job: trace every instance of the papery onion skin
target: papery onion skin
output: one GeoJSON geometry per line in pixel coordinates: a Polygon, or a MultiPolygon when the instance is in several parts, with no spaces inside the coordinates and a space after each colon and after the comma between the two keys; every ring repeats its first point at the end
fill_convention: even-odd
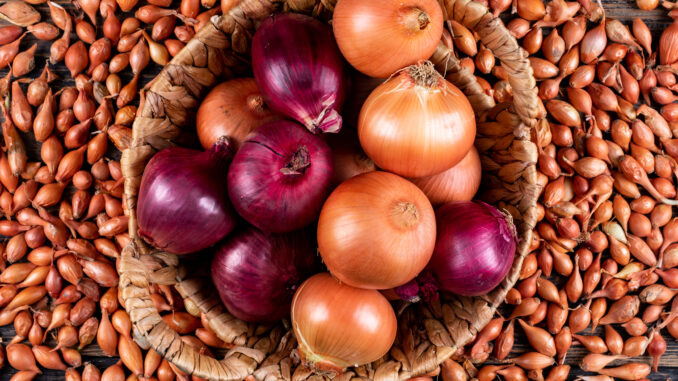
{"type": "Polygon", "coordinates": [[[202,101],[196,115],[196,125],[198,137],[203,147],[208,150],[221,136],[229,136],[232,140],[235,150],[239,147],[248,134],[261,125],[281,118],[264,104],[263,98],[253,78],[238,78],[221,83],[213,88],[202,101]]]}
{"type": "Polygon", "coordinates": [[[242,320],[250,322],[272,322],[289,316],[291,302],[296,289],[307,278],[318,271],[319,264],[312,232],[307,230],[281,234],[266,233],[251,226],[236,232],[216,248],[211,267],[212,280],[224,304],[232,315],[242,320]]]}
{"type": "Polygon", "coordinates": [[[228,173],[228,193],[237,212],[246,220],[262,230],[272,232],[284,232],[296,230],[308,225],[315,220],[330,189],[330,183],[333,173],[333,166],[330,148],[321,138],[310,133],[297,123],[290,121],[279,121],[261,126],[248,137],[234,157],[228,173]],[[292,168],[296,162],[298,169],[292,168]]]}
{"type": "Polygon", "coordinates": [[[412,0],[402,1],[380,0],[339,0],[336,5],[333,14],[333,28],[340,50],[349,63],[360,71],[372,77],[385,78],[402,68],[430,58],[440,41],[443,31],[443,15],[439,4],[434,0],[412,0]]]}
{"type": "Polygon", "coordinates": [[[421,189],[427,196],[434,206],[440,205],[454,201],[468,201],[472,200],[479,188],[481,182],[482,168],[480,158],[476,148],[472,147],[462,161],[446,171],[431,176],[420,178],[414,178],[410,180],[421,189]]]}
{"type": "Polygon", "coordinates": [[[480,201],[459,201],[446,204],[436,210],[437,238],[435,250],[428,267],[434,274],[439,284],[440,289],[461,295],[470,296],[484,295],[496,287],[505,277],[512,265],[516,247],[516,232],[511,220],[492,206],[480,201]]]}
{"type": "Polygon", "coordinates": [[[475,137],[476,127],[473,109],[463,93],[437,73],[429,62],[421,64],[413,65],[401,71],[374,90],[363,105],[359,118],[358,131],[361,144],[368,156],[381,168],[406,177],[424,177],[439,173],[452,167],[463,159],[473,144],[475,137]]]}
{"type": "Polygon", "coordinates": [[[356,288],[343,284],[328,273],[321,273],[310,278],[301,285],[294,296],[291,309],[291,320],[293,329],[298,342],[302,361],[313,369],[339,372],[346,367],[370,363],[380,358],[388,352],[394,342],[397,326],[397,321],[393,310],[386,298],[377,291],[356,288]]]}
{"type": "Polygon", "coordinates": [[[305,15],[291,13],[274,15],[263,22],[252,39],[252,66],[257,84],[267,104],[274,110],[297,120],[313,133],[330,132],[338,132],[342,126],[342,119],[339,112],[346,96],[348,78],[343,59],[329,27],[315,19],[305,15]]]}
{"type": "Polygon", "coordinates": [[[422,191],[409,181],[389,172],[375,171],[356,176],[339,185],[326,200],[319,218],[317,235],[320,254],[329,271],[342,282],[352,286],[368,289],[386,289],[399,286],[411,280],[424,269],[430,258],[435,244],[436,233],[434,212],[430,203],[422,191]]]}
{"type": "Polygon", "coordinates": [[[224,137],[209,150],[204,152],[176,147],[164,149],[153,156],[145,168],[140,187],[137,211],[139,235],[152,245],[163,250],[176,254],[185,254],[199,251],[215,244],[234,229],[237,219],[227,195],[226,172],[232,152],[232,147],[228,139],[224,137]]]}

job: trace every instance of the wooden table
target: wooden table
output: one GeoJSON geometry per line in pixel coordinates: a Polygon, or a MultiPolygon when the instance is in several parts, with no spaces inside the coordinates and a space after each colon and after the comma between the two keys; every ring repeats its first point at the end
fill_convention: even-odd
{"type": "MultiPolygon", "coordinates": [[[[671,21],[667,16],[666,11],[661,8],[650,12],[642,11],[636,8],[634,1],[626,0],[617,1],[613,0],[602,0],[608,18],[616,18],[630,25],[630,21],[637,17],[641,17],[653,32],[656,42],[660,33],[671,21]]],[[[651,380],[661,380],[678,379],[678,342],[667,335],[666,340],[669,347],[662,359],[659,372],[651,374],[651,380]]],[[[94,342],[82,350],[83,362],[91,362],[102,370],[116,362],[117,358],[106,357],[94,342]]],[[[571,379],[586,373],[579,371],[577,364],[583,356],[588,353],[579,345],[574,344],[567,356],[566,363],[572,365],[571,379]]],[[[35,77],[41,73],[49,55],[49,43],[39,42],[36,57],[36,68],[27,76],[35,77]]],[[[63,86],[73,86],[74,84],[64,64],[50,65],[51,70],[62,78],[53,83],[52,89],[57,89],[63,86]]],[[[509,357],[531,350],[520,329],[516,327],[516,344],[513,352],[509,357]]],[[[151,61],[149,67],[145,69],[141,76],[139,87],[141,87],[153,78],[162,69],[151,61]]],[[[63,380],[63,372],[58,371],[46,370],[35,380],[63,380]]],[[[3,343],[8,343],[14,335],[13,326],[0,327],[0,337],[3,343]]],[[[39,158],[39,149],[37,143],[31,138],[24,136],[30,147],[34,158],[39,158]]],[[[6,366],[0,373],[0,381],[7,381],[16,371],[6,366]]],[[[21,50],[24,50],[38,41],[29,33],[21,44],[21,50]]],[[[129,68],[119,74],[125,84],[133,77],[129,68]]],[[[54,0],[75,14],[74,6],[67,0],[54,0]]],[[[45,20],[49,20],[49,10],[45,4],[37,7],[45,20]]],[[[582,333],[586,335],[595,334],[602,334],[602,330],[598,328],[594,334],[588,330],[582,333]]],[[[133,12],[117,15],[121,21],[127,16],[133,15],[133,12]]],[[[633,361],[650,361],[649,357],[633,358],[633,361]]],[[[119,156],[118,152],[111,150],[108,155],[119,156]]],[[[8,69],[0,70],[0,76],[4,76],[8,69]]],[[[47,345],[54,346],[54,340],[50,338],[47,345]]],[[[5,25],[4,21],[0,20],[0,26],[5,25]]],[[[98,29],[101,37],[101,30],[100,25],[98,29]]],[[[133,103],[138,103],[138,97],[133,103]]]]}

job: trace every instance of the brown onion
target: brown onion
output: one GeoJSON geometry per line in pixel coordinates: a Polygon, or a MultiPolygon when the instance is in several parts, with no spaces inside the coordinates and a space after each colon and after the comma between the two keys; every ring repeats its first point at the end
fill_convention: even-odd
{"type": "Polygon", "coordinates": [[[46,346],[41,345],[32,347],[32,351],[35,358],[38,363],[43,367],[47,369],[62,370],[66,370],[66,366],[61,359],[58,353],[54,351],[50,348],[46,346]]]}
{"type": "Polygon", "coordinates": [[[598,373],[609,376],[619,378],[625,380],[636,380],[641,379],[646,377],[650,374],[651,370],[650,365],[643,363],[630,363],[614,368],[605,368],[597,371],[598,373]]]}
{"type": "Polygon", "coordinates": [[[586,20],[584,16],[580,16],[567,21],[563,26],[562,30],[563,38],[566,44],[566,49],[568,50],[579,43],[583,38],[586,33],[586,20]]]}
{"type": "Polygon", "coordinates": [[[45,22],[40,23],[27,26],[27,30],[33,34],[37,39],[45,41],[49,41],[53,40],[57,38],[59,34],[59,29],[52,24],[45,22]]]}
{"type": "Polygon", "coordinates": [[[585,64],[589,64],[599,56],[602,54],[607,44],[607,36],[605,30],[605,18],[598,26],[597,26],[587,31],[582,40],[581,45],[581,61],[585,64]]]}
{"type": "Polygon", "coordinates": [[[70,46],[67,51],[65,57],[65,63],[70,71],[72,77],[74,78],[75,76],[86,68],[89,62],[87,53],[87,49],[85,45],[82,41],[78,41],[70,46]]]}
{"type": "Polygon", "coordinates": [[[118,362],[110,366],[106,369],[104,371],[101,375],[101,381],[125,381],[125,376],[121,361],[119,360],[118,362]]]}
{"type": "Polygon", "coordinates": [[[126,368],[130,369],[135,376],[142,376],[144,372],[144,366],[143,357],[140,349],[136,343],[131,339],[120,335],[118,342],[118,349],[121,360],[126,368]]]}
{"type": "MultiPolygon", "coordinates": [[[[98,368],[91,363],[87,362],[89,363],[85,363],[84,368],[82,372],[82,380],[85,381],[99,381],[101,378],[101,373],[98,368]]],[[[123,378],[124,380],[124,375],[123,378]]]]}
{"type": "Polygon", "coordinates": [[[22,371],[31,371],[39,373],[42,373],[35,363],[35,358],[31,349],[27,345],[18,343],[10,344],[5,348],[8,362],[13,368],[22,371]]]}
{"type": "Polygon", "coordinates": [[[75,116],[78,121],[83,122],[93,117],[96,111],[96,104],[86,92],[85,90],[81,89],[79,93],[78,97],[73,105],[73,112],[75,116]]]}
{"type": "Polygon", "coordinates": [[[518,318],[518,321],[521,325],[531,346],[539,352],[550,357],[556,356],[556,347],[555,342],[553,338],[547,331],[537,327],[531,326],[526,323],[522,320],[518,318]]]}
{"type": "Polygon", "coordinates": [[[554,364],[555,360],[551,357],[535,352],[528,352],[516,358],[510,359],[509,361],[514,363],[524,369],[531,370],[543,369],[554,364]]]}

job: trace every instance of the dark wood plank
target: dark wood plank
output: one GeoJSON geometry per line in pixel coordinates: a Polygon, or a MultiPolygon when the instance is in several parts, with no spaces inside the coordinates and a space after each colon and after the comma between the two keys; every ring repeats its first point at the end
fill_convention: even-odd
{"type": "Polygon", "coordinates": [[[654,25],[660,26],[658,25],[668,24],[671,20],[667,15],[667,11],[660,7],[652,11],[645,11],[638,9],[634,0],[602,0],[602,3],[606,12],[607,17],[614,18],[624,21],[630,21],[637,17],[639,17],[645,21],[651,29],[657,31],[662,29],[653,28],[654,25]]]}

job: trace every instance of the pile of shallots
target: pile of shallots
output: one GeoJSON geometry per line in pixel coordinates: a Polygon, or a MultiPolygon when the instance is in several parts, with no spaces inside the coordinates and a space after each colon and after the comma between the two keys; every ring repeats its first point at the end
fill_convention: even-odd
{"type": "MultiPolygon", "coordinates": [[[[153,1],[137,6],[136,1],[79,0],[75,8],[49,1],[49,14],[36,11],[45,1],[12,1],[0,5],[0,18],[10,22],[0,27],[0,97],[2,112],[3,151],[0,155],[0,234],[8,238],[0,247],[0,325],[13,325],[16,335],[11,341],[0,345],[0,368],[7,365],[17,370],[11,380],[30,380],[47,369],[65,371],[65,380],[108,381],[146,379],[169,380],[190,378],[153,351],[142,351],[132,338],[131,323],[118,298],[116,263],[122,247],[129,243],[128,218],[124,213],[123,181],[118,152],[127,148],[131,139],[131,126],[137,110],[138,90],[145,81],[139,75],[150,65],[165,65],[211,16],[222,11],[214,1],[196,1],[183,1],[179,11],[168,8],[171,2],[153,1]],[[81,349],[96,344],[106,356],[118,356],[121,360],[108,368],[100,370],[91,363],[83,363],[81,349]],[[53,86],[56,77],[52,70],[59,65],[66,65],[74,86],[59,88],[53,86]],[[49,49],[49,59],[38,76],[35,68],[43,61],[35,55],[39,48],[49,49]],[[120,78],[129,71],[134,78],[126,85],[120,78]],[[38,146],[39,155],[31,156],[29,147],[38,146]],[[135,9],[134,15],[118,19],[124,13],[135,9]],[[38,40],[26,38],[30,33],[38,40]]],[[[201,353],[211,355],[211,348],[227,348],[207,326],[194,305],[189,314],[177,292],[168,286],[152,285],[152,298],[166,323],[181,334],[184,341],[201,353]]]]}
{"type": "MultiPolygon", "coordinates": [[[[525,259],[518,284],[506,296],[508,316],[495,318],[477,336],[476,341],[453,357],[460,363],[448,361],[442,367],[443,380],[466,379],[492,380],[499,376],[507,380],[567,380],[574,362],[566,358],[572,346],[582,346],[588,354],[575,364],[589,375],[585,380],[642,379],[657,369],[667,346],[663,333],[678,338],[678,298],[674,298],[678,281],[678,219],[673,216],[678,170],[678,100],[675,94],[678,63],[678,22],[672,23],[655,42],[647,25],[638,17],[629,25],[607,17],[602,7],[587,1],[567,1],[517,0],[507,26],[527,52],[538,85],[544,119],[539,122],[534,137],[539,149],[538,182],[543,189],[538,205],[539,217],[529,255],[525,259]],[[516,339],[524,337],[532,351],[525,353],[511,353],[516,339]],[[645,355],[653,357],[651,364],[636,358],[645,355]],[[477,365],[486,360],[494,365],[477,365]],[[513,335],[517,329],[525,336],[513,335]]],[[[462,59],[466,67],[482,76],[486,90],[498,102],[512,102],[511,88],[505,73],[490,51],[477,44],[471,32],[452,22],[454,47],[468,56],[462,59]]],[[[510,12],[511,1],[489,1],[494,13],[510,12]]]]}

